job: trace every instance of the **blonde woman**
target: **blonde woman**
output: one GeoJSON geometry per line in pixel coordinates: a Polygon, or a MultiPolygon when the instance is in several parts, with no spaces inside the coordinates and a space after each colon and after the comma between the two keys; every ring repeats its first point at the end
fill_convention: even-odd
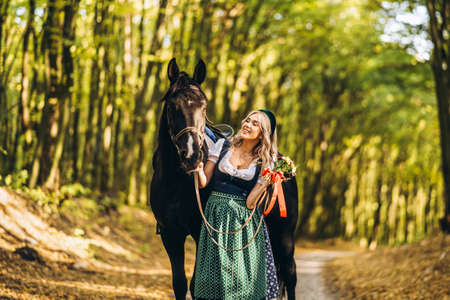
{"type": "MultiPolygon", "coordinates": [[[[222,139],[218,140],[209,151],[208,160],[204,167],[202,163],[197,169],[200,187],[203,188],[210,184],[212,191],[205,208],[205,215],[208,221],[213,227],[222,232],[232,232],[238,230],[251,215],[252,210],[257,204],[259,197],[269,184],[261,175],[261,169],[271,167],[277,154],[276,118],[269,110],[258,110],[250,113],[242,122],[241,130],[229,141],[222,139]]],[[[235,234],[225,234],[209,230],[202,224],[196,259],[194,287],[194,299],[269,299],[280,297],[271,248],[265,223],[259,228],[260,212],[257,208],[252,218],[244,229],[235,234]],[[247,248],[236,252],[248,244],[247,248]]]]}

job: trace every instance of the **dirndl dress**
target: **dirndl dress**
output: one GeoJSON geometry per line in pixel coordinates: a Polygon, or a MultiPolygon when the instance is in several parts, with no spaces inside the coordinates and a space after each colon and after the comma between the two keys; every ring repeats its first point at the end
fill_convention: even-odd
{"type": "MultiPolygon", "coordinates": [[[[203,222],[200,234],[196,260],[194,286],[194,299],[249,299],[272,299],[280,296],[270,241],[264,220],[254,239],[246,249],[239,251],[223,250],[212,241],[211,237],[224,247],[228,249],[239,249],[245,246],[250,241],[257,231],[261,216],[261,212],[257,208],[252,219],[244,229],[235,234],[223,234],[210,230],[211,238],[203,222]]],[[[259,165],[255,167],[254,177],[250,180],[245,180],[222,171],[219,167],[223,159],[229,159],[230,152],[227,156],[227,145],[225,145],[216,164],[212,180],[212,192],[206,203],[205,215],[209,223],[215,228],[223,232],[231,232],[240,228],[249,217],[252,211],[246,207],[246,198],[256,183],[261,169],[259,165]]]]}

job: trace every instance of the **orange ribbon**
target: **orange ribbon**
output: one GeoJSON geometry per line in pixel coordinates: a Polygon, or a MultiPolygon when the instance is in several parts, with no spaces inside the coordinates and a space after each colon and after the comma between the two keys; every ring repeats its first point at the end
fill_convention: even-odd
{"type": "Polygon", "coordinates": [[[278,197],[278,201],[280,210],[280,216],[283,217],[287,217],[287,212],[286,208],[285,199],[282,186],[282,181],[284,178],[283,173],[279,171],[272,171],[268,168],[267,168],[263,170],[262,175],[263,176],[270,174],[271,178],[271,180],[274,184],[273,194],[268,207],[264,212],[264,215],[268,215],[274,206],[277,199],[278,197]]]}

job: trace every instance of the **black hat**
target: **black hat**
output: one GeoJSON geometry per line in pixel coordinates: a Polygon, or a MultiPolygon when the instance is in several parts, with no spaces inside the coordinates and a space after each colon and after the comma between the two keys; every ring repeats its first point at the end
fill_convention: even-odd
{"type": "Polygon", "coordinates": [[[270,110],[265,109],[261,109],[257,111],[259,111],[264,113],[269,118],[271,126],[271,136],[272,136],[275,130],[276,124],[276,119],[274,115],[270,110]]]}

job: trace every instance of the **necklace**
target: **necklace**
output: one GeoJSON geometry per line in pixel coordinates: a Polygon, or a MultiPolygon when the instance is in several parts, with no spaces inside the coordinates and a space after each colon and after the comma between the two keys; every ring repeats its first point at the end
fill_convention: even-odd
{"type": "Polygon", "coordinates": [[[246,152],[241,152],[243,151],[238,150],[238,148],[234,148],[232,154],[230,158],[230,162],[237,167],[235,168],[237,169],[241,169],[248,168],[248,167],[253,160],[253,155],[246,152]]]}

